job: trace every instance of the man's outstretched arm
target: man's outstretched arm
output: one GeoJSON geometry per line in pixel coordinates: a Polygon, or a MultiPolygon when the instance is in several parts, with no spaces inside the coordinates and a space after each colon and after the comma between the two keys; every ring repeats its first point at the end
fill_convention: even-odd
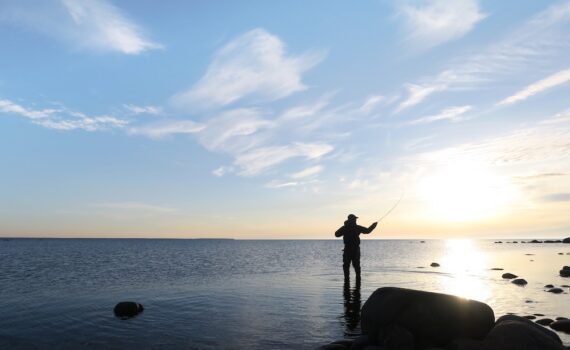
{"type": "Polygon", "coordinates": [[[339,237],[343,236],[344,232],[344,226],[342,226],[342,227],[338,229],[335,233],[336,238],[337,237],[339,237]]]}
{"type": "Polygon", "coordinates": [[[378,223],[376,222],[375,222],[367,228],[360,226],[361,230],[361,233],[366,234],[368,234],[372,232],[376,227],[378,223]]]}

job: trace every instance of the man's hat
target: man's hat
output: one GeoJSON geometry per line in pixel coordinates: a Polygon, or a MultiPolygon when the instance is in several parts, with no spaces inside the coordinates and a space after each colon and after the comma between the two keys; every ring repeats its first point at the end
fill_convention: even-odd
{"type": "Polygon", "coordinates": [[[358,218],[358,217],[353,214],[349,214],[351,215],[348,215],[348,219],[350,220],[354,220],[358,218]]]}

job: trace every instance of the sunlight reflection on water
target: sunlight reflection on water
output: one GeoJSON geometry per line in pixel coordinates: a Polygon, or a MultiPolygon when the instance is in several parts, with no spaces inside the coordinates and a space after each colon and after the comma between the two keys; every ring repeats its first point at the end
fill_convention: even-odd
{"type": "Polygon", "coordinates": [[[468,239],[454,239],[446,241],[446,252],[442,259],[442,263],[450,274],[450,278],[441,279],[445,292],[466,298],[482,301],[486,301],[490,295],[490,291],[485,282],[480,276],[486,270],[487,264],[487,258],[484,252],[480,251],[472,241],[468,239]]]}

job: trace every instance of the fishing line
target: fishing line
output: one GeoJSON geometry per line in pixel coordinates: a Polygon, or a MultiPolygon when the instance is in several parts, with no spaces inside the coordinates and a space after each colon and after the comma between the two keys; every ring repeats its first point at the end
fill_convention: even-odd
{"type": "Polygon", "coordinates": [[[392,208],[387,211],[377,222],[379,222],[381,221],[389,215],[392,211],[396,209],[396,208],[400,203],[404,196],[405,191],[402,191],[401,195],[399,199],[392,208]]]}

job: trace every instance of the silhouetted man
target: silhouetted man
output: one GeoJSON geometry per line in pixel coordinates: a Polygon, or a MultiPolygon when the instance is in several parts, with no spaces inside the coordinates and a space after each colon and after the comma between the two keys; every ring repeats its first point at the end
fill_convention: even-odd
{"type": "Polygon", "coordinates": [[[359,236],[361,233],[368,234],[372,232],[377,226],[377,222],[374,222],[370,227],[366,228],[357,224],[356,221],[358,217],[353,214],[350,214],[342,227],[335,232],[335,237],[343,237],[344,246],[343,261],[343,267],[345,280],[349,279],[351,261],[355,271],[357,280],[359,280],[361,271],[360,266],[360,240],[359,236]]]}

